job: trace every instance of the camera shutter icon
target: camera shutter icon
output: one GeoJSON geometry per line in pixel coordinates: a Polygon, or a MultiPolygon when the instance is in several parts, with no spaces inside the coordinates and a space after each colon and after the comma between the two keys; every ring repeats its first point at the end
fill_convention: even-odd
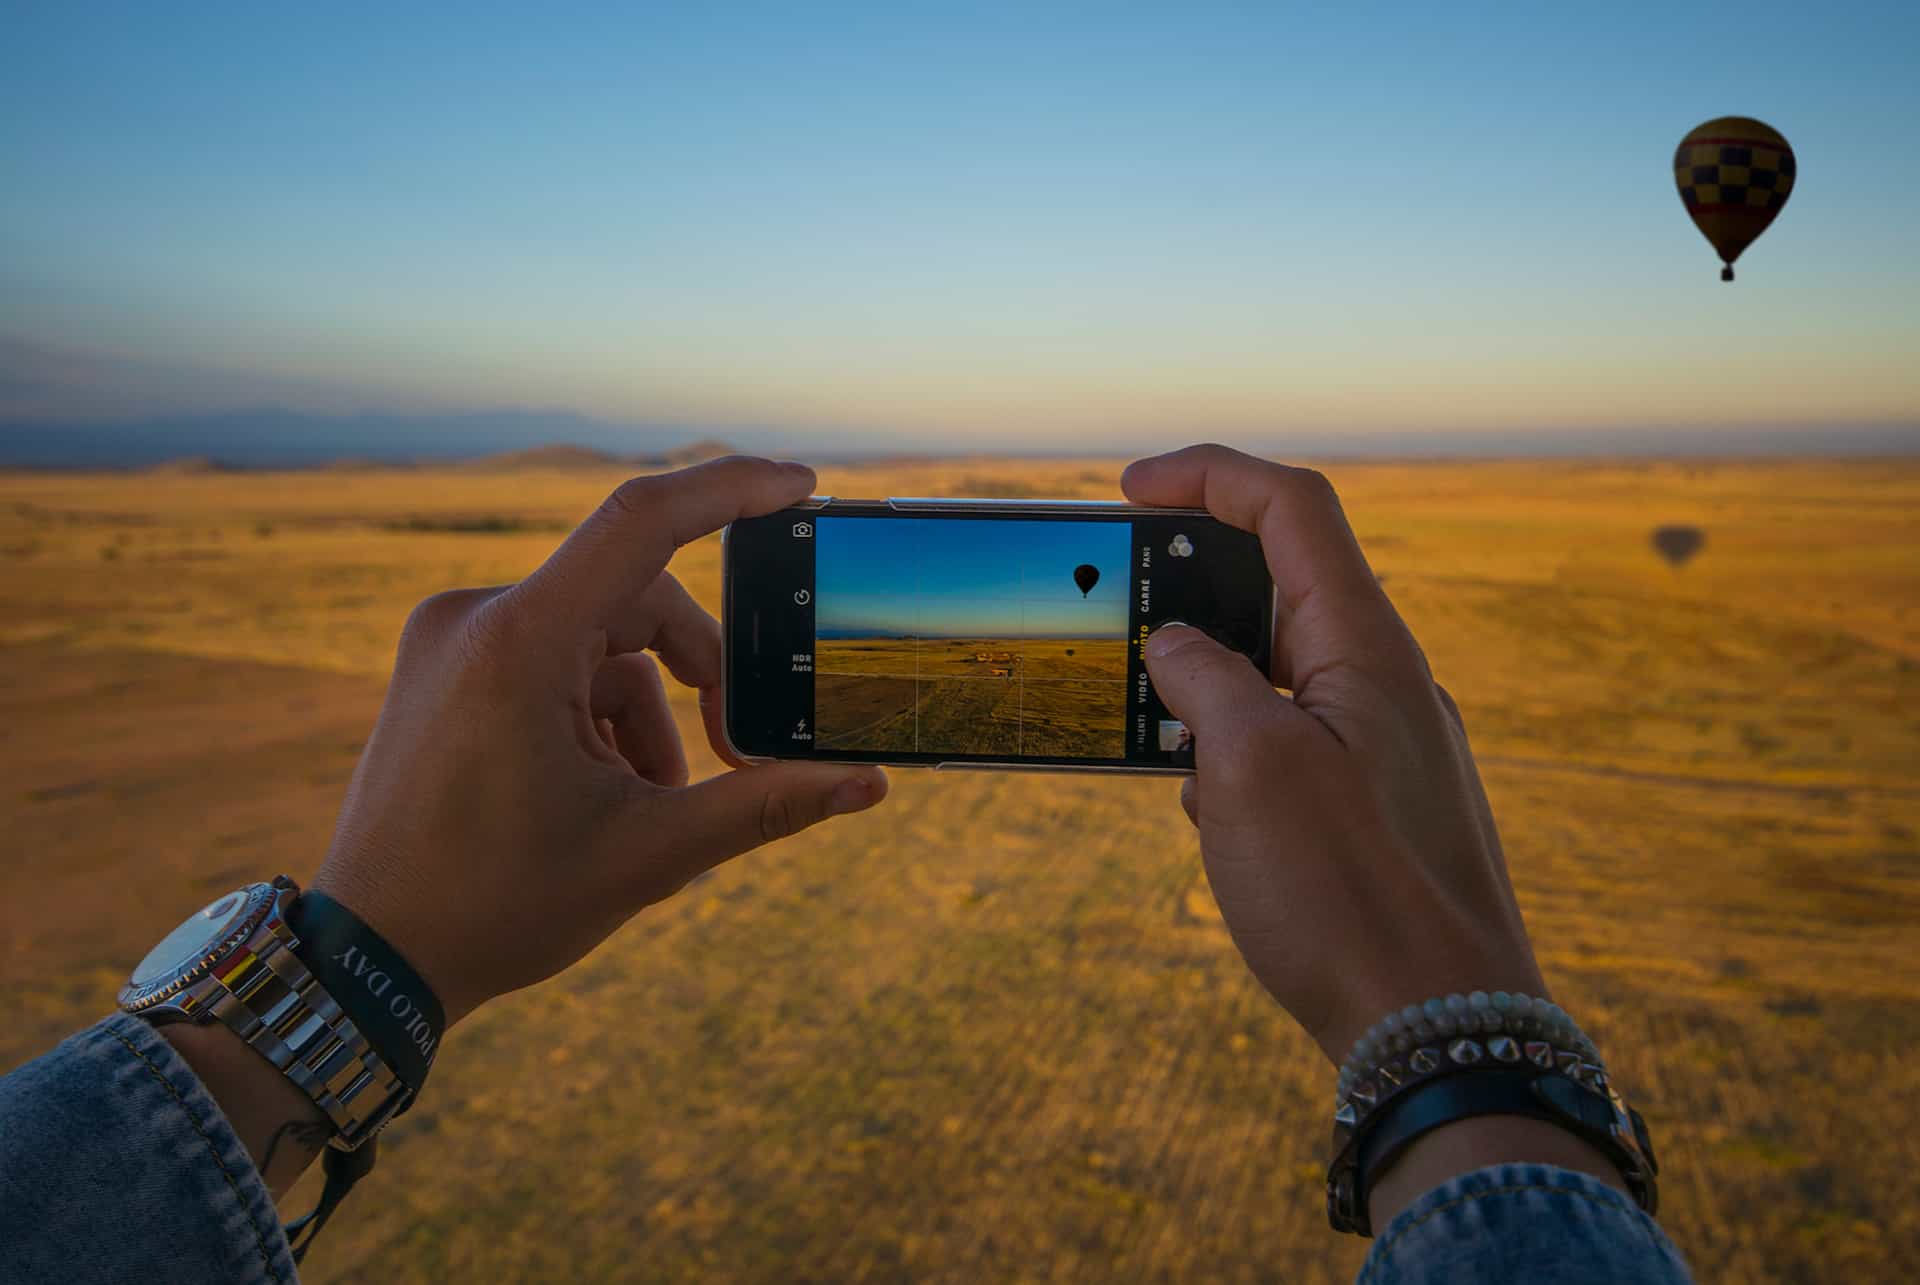
{"type": "Polygon", "coordinates": [[[811,538],[813,534],[812,523],[803,521],[794,524],[792,528],[792,534],[794,538],[811,538]]]}

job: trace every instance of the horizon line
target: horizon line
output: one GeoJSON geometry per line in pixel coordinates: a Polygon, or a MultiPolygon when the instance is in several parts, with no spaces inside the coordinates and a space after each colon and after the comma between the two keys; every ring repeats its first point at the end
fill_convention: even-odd
{"type": "Polygon", "coordinates": [[[1825,425],[1545,427],[1414,430],[1385,428],[1210,433],[1199,426],[1181,433],[1116,432],[1097,449],[1076,434],[1003,443],[938,431],[906,451],[894,440],[866,442],[858,430],[696,425],[619,426],[586,420],[560,425],[529,415],[523,431],[500,426],[501,412],[331,416],[286,412],[316,431],[297,435],[224,416],[93,424],[0,422],[0,469],[42,472],[126,472],[175,465],[248,472],[310,471],[348,464],[365,468],[420,468],[548,454],[569,467],[661,466],[684,451],[796,454],[826,464],[988,460],[1112,460],[1211,439],[1275,457],[1337,461],[1638,460],[1709,460],[1821,458],[1903,458],[1920,456],[1920,421],[1878,420],[1825,425]]]}
{"type": "Polygon", "coordinates": [[[816,639],[830,641],[943,641],[964,640],[1055,641],[1078,640],[1101,642],[1126,642],[1128,636],[1124,629],[1114,635],[1082,632],[1021,634],[968,632],[964,633],[911,633],[871,632],[851,633],[830,629],[816,631],[816,639]]]}

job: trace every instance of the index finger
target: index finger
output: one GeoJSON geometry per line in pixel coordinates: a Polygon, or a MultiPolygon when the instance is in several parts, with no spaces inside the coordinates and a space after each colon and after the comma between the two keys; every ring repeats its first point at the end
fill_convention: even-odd
{"type": "Polygon", "coordinates": [[[738,519],[772,513],[809,495],[814,482],[814,472],[804,465],[747,457],[727,457],[670,473],[632,478],[618,487],[520,587],[519,597],[533,616],[577,630],[601,630],[630,613],[679,548],[738,519]]]}
{"type": "Polygon", "coordinates": [[[1224,522],[1260,536],[1266,561],[1288,609],[1294,609],[1314,593],[1327,589],[1351,591],[1378,587],[1330,483],[1318,472],[1262,460],[1221,445],[1205,444],[1137,461],[1124,470],[1120,486],[1131,501],[1150,505],[1204,508],[1224,522]]]}
{"type": "Polygon", "coordinates": [[[1283,646],[1275,645],[1276,670],[1290,677],[1287,685],[1303,689],[1315,672],[1362,659],[1373,666],[1418,663],[1418,650],[1368,564],[1331,484],[1318,472],[1263,460],[1209,443],[1134,462],[1121,476],[1122,491],[1134,502],[1159,506],[1201,507],[1228,524],[1258,535],[1288,622],[1283,646]]]}

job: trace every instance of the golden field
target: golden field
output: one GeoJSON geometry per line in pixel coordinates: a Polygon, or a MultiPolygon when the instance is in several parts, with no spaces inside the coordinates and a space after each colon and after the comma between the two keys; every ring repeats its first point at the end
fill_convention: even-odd
{"type": "MultiPolygon", "coordinates": [[[[732,864],[640,917],[573,973],[485,1008],[449,1036],[427,1098],[386,1136],[380,1166],[321,1237],[306,1274],[315,1280],[1005,1280],[1348,1280],[1365,1246],[1326,1230],[1320,1186],[1333,1071],[1248,977],[1221,928],[1171,781],[899,771],[886,805],[732,864]]],[[[1705,1281],[1898,1280],[1920,1255],[1920,461],[1918,462],[1328,464],[1376,568],[1464,710],[1547,975],[1649,1119],[1664,1165],[1662,1221],[1705,1281]],[[1698,524],[1706,547],[1678,570],[1653,554],[1648,532],[1661,523],[1698,524]]],[[[316,868],[410,605],[433,590],[519,577],[619,478],[607,472],[440,470],[239,474],[0,474],[0,1068],[106,1011],[125,970],[186,913],[231,884],[316,868]]],[[[824,493],[1113,495],[1118,463],[960,460],[823,468],[824,493]]],[[[674,569],[715,606],[718,544],[684,549],[674,569]]],[[[287,1203],[311,1205],[317,1173],[287,1203]]]]}

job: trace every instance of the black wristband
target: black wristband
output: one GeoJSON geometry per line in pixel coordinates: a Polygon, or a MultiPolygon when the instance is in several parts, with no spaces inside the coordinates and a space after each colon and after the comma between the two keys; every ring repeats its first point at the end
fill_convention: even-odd
{"type": "Polygon", "coordinates": [[[1381,1115],[1361,1141],[1358,1156],[1358,1191],[1363,1198],[1370,1194],[1373,1186],[1411,1144],[1433,1129],[1462,1119],[1491,1114],[1511,1115],[1557,1122],[1553,1114],[1532,1094],[1532,1082],[1542,1073],[1531,1068],[1458,1073],[1437,1079],[1417,1089],[1381,1115]]]}
{"type": "Polygon", "coordinates": [[[1556,1125],[1594,1146],[1618,1167],[1636,1202],[1651,1216],[1657,1209],[1657,1191],[1651,1179],[1657,1170],[1641,1119],[1629,1108],[1620,1108],[1631,1131],[1631,1147],[1609,1098],[1578,1085],[1561,1075],[1531,1067],[1478,1067],[1428,1081],[1383,1108],[1355,1141],[1352,1169],[1353,1230],[1372,1235],[1367,1205],[1373,1186],[1415,1140],[1434,1129],[1459,1120],[1486,1115],[1511,1115],[1537,1119],[1556,1125]]]}
{"type": "Polygon", "coordinates": [[[309,891],[299,895],[288,912],[288,923],[301,943],[295,953],[361,1031],[398,1078],[416,1097],[423,1087],[445,1028],[445,1012],[438,998],[398,951],[350,910],[322,892],[309,891]]]}

